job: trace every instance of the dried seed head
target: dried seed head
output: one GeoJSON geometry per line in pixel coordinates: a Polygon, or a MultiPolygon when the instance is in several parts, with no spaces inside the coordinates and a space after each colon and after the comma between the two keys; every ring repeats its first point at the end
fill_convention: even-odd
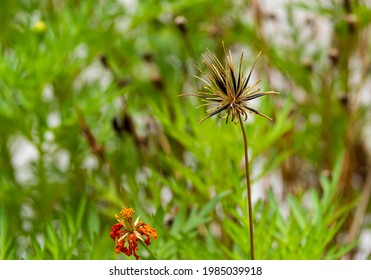
{"type": "Polygon", "coordinates": [[[224,111],[226,112],[226,121],[227,123],[230,115],[233,122],[238,124],[239,116],[243,116],[246,120],[249,113],[257,114],[271,120],[271,118],[261,113],[255,109],[249,106],[249,101],[262,96],[272,94],[278,94],[278,92],[272,91],[261,92],[258,86],[262,79],[260,79],[252,85],[249,85],[252,72],[260,53],[256,57],[250,70],[246,77],[242,71],[242,67],[243,53],[241,54],[239,66],[237,72],[233,64],[231,50],[228,55],[225,50],[226,59],[224,67],[222,64],[213,53],[208,50],[202,55],[204,59],[203,63],[208,71],[207,73],[198,68],[203,77],[196,77],[205,83],[205,91],[201,91],[196,94],[184,94],[201,97],[204,102],[201,106],[214,106],[206,111],[207,116],[198,123],[201,123],[208,118],[224,111]]]}
{"type": "Polygon", "coordinates": [[[186,33],[187,31],[186,25],[187,21],[187,19],[183,16],[177,16],[174,20],[175,24],[179,29],[182,33],[186,33]]]}
{"type": "Polygon", "coordinates": [[[332,64],[335,65],[336,65],[339,59],[340,52],[339,51],[337,48],[331,48],[328,52],[328,56],[331,61],[332,64]]]}

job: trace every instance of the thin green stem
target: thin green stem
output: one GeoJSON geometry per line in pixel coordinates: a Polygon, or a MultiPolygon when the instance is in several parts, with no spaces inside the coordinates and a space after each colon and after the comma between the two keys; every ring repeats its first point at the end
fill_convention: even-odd
{"type": "Polygon", "coordinates": [[[241,115],[239,113],[239,121],[243,135],[244,143],[244,149],[245,167],[246,185],[247,189],[248,203],[248,209],[249,227],[250,247],[251,255],[251,259],[254,260],[255,259],[254,252],[254,246],[253,225],[252,208],[251,195],[251,191],[250,180],[249,169],[248,148],[248,143],[241,115]]]}
{"type": "Polygon", "coordinates": [[[140,244],[145,248],[145,251],[146,249],[148,253],[156,260],[157,260],[157,258],[151,251],[148,247],[143,240],[139,239],[138,239],[140,244]]]}

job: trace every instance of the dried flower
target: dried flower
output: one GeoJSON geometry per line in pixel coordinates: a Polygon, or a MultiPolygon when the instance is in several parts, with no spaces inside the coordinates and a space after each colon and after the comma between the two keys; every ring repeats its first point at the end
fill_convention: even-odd
{"type": "Polygon", "coordinates": [[[234,68],[231,51],[227,54],[223,45],[226,58],[224,67],[215,55],[208,50],[202,55],[204,59],[203,63],[206,67],[209,73],[204,72],[198,68],[199,71],[203,74],[204,78],[197,77],[206,84],[204,87],[207,91],[201,91],[196,94],[182,94],[184,95],[201,97],[204,102],[201,106],[215,105],[206,111],[207,115],[199,123],[225,110],[226,124],[230,115],[232,116],[232,120],[236,125],[239,121],[243,136],[244,144],[244,149],[246,186],[248,201],[249,234],[251,259],[255,260],[254,251],[253,219],[252,210],[251,193],[249,169],[248,150],[248,143],[242,119],[243,115],[247,119],[249,113],[257,114],[271,120],[271,118],[250,107],[248,103],[252,100],[259,97],[270,94],[278,94],[278,92],[272,91],[261,92],[257,87],[262,79],[260,79],[254,84],[250,86],[249,83],[253,69],[260,54],[256,57],[250,70],[246,78],[241,70],[242,67],[243,53],[241,54],[238,72],[234,68]]]}
{"type": "Polygon", "coordinates": [[[271,118],[250,107],[248,102],[259,97],[270,94],[278,94],[278,92],[272,91],[260,92],[260,88],[256,88],[262,79],[260,79],[253,85],[248,85],[253,69],[260,54],[256,57],[249,73],[247,77],[244,77],[244,74],[241,70],[242,65],[243,53],[241,54],[238,72],[236,72],[233,64],[231,51],[229,51],[229,57],[225,50],[226,60],[225,66],[224,67],[214,54],[208,50],[202,55],[204,59],[203,63],[206,67],[209,73],[208,74],[198,68],[205,78],[197,77],[205,83],[206,92],[201,91],[196,94],[185,94],[183,95],[197,96],[202,98],[205,103],[197,107],[213,105],[217,106],[206,110],[207,116],[198,123],[201,123],[208,118],[224,111],[226,112],[226,121],[227,123],[230,114],[234,123],[238,123],[239,119],[239,116],[244,116],[246,121],[249,113],[257,114],[271,120],[271,118]]]}
{"type": "Polygon", "coordinates": [[[133,254],[137,260],[141,257],[137,254],[138,246],[138,241],[143,241],[147,246],[150,245],[150,241],[151,235],[154,241],[157,237],[157,231],[151,227],[143,222],[139,222],[139,216],[134,222],[133,218],[134,210],[133,208],[123,208],[120,213],[120,215],[114,215],[118,221],[111,229],[110,236],[115,242],[117,237],[117,242],[115,248],[116,254],[122,252],[128,256],[133,254]],[[125,240],[128,244],[127,248],[125,245],[125,240]],[[145,237],[145,239],[142,238],[145,237]]]}

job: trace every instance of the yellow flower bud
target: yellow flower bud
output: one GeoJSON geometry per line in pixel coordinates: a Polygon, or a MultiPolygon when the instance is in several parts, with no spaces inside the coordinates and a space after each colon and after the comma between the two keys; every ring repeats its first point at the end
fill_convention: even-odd
{"type": "Polygon", "coordinates": [[[35,33],[39,33],[40,34],[45,32],[47,27],[44,21],[40,20],[37,21],[33,24],[32,29],[35,33]]]}

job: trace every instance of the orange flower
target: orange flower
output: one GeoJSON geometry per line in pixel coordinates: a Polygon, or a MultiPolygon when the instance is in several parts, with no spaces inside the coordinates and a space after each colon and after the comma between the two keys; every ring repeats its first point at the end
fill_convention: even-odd
{"type": "Polygon", "coordinates": [[[139,255],[137,254],[138,246],[138,240],[144,241],[147,246],[150,245],[150,237],[152,236],[153,240],[156,240],[157,236],[156,230],[151,227],[143,222],[139,222],[139,216],[134,222],[133,218],[134,210],[133,208],[123,208],[120,213],[120,215],[114,215],[118,221],[111,229],[110,234],[112,240],[117,241],[115,248],[116,254],[122,252],[128,256],[133,254],[138,261],[139,255]],[[125,245],[125,240],[128,244],[128,246],[125,245]]]}

